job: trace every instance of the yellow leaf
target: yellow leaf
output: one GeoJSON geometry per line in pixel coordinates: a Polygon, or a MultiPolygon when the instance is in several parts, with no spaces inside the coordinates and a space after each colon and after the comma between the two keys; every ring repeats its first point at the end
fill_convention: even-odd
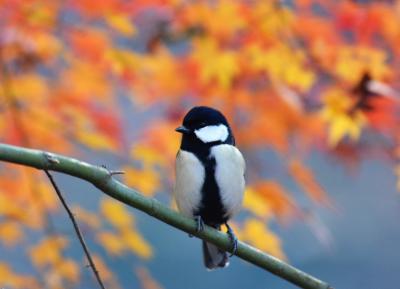
{"type": "Polygon", "coordinates": [[[181,14],[185,19],[189,26],[195,26],[201,23],[205,28],[207,35],[211,35],[214,39],[224,39],[234,37],[235,33],[237,33],[242,29],[246,28],[246,17],[243,17],[241,3],[235,1],[224,0],[220,1],[213,1],[213,3],[204,1],[198,1],[190,3],[190,5],[182,5],[183,10],[181,14]]]}
{"type": "Polygon", "coordinates": [[[121,239],[125,244],[127,248],[128,248],[134,253],[140,257],[144,259],[148,259],[152,257],[153,255],[153,251],[151,246],[150,245],[138,232],[130,230],[124,230],[122,233],[122,237],[121,239]]]}
{"type": "Polygon", "coordinates": [[[44,28],[54,27],[56,19],[57,11],[56,13],[57,6],[55,3],[51,3],[51,2],[45,4],[45,3],[38,2],[34,4],[29,6],[29,13],[26,13],[27,19],[24,20],[28,22],[28,23],[34,26],[40,26],[44,28]]]}
{"type": "Polygon", "coordinates": [[[270,217],[271,215],[271,209],[267,202],[261,197],[251,188],[247,187],[244,196],[243,207],[245,208],[254,214],[262,218],[266,219],[270,217]]]}
{"type": "Polygon", "coordinates": [[[293,23],[294,16],[292,11],[286,7],[282,6],[276,6],[274,2],[268,1],[261,1],[256,3],[253,9],[255,18],[256,16],[258,26],[262,33],[262,36],[266,38],[277,37],[281,34],[285,32],[291,23],[293,23]]]}
{"type": "Polygon", "coordinates": [[[70,259],[64,259],[58,264],[57,265],[57,271],[61,276],[69,281],[74,283],[78,283],[80,278],[80,269],[79,267],[74,260],[70,259]]]}
{"type": "Polygon", "coordinates": [[[343,138],[347,136],[354,141],[359,139],[362,129],[367,124],[367,119],[361,110],[355,110],[351,112],[354,102],[345,92],[337,89],[331,89],[326,94],[323,101],[324,105],[320,115],[329,125],[329,135],[328,142],[330,146],[335,147],[343,138]]]}
{"type": "Polygon", "coordinates": [[[115,200],[110,198],[104,198],[101,202],[101,212],[104,216],[111,224],[120,229],[128,228],[132,226],[134,221],[133,219],[133,215],[127,211],[126,206],[115,200]]]}
{"type": "Polygon", "coordinates": [[[306,59],[304,53],[301,51],[294,51],[288,47],[282,44],[277,44],[267,49],[263,48],[256,44],[253,44],[246,47],[245,53],[251,68],[258,72],[263,72],[268,73],[269,77],[275,82],[294,87],[301,91],[308,91],[314,83],[316,79],[315,75],[311,70],[306,68],[306,59]]]}
{"type": "Polygon", "coordinates": [[[136,54],[129,50],[115,49],[109,49],[105,54],[105,58],[110,64],[112,71],[118,75],[121,75],[126,71],[137,69],[141,61],[140,58],[143,57],[136,54]]]}
{"type": "Polygon", "coordinates": [[[0,223],[0,239],[3,243],[4,245],[9,246],[15,245],[19,242],[20,242],[24,235],[24,234],[19,224],[15,222],[11,221],[8,221],[0,223]]]}
{"type": "Polygon", "coordinates": [[[179,97],[187,90],[186,77],[175,77],[183,73],[179,58],[170,53],[169,49],[158,49],[156,52],[150,55],[144,55],[142,54],[137,56],[137,66],[135,69],[135,80],[132,84],[133,98],[136,103],[141,106],[146,106],[157,103],[157,101],[165,101],[165,97],[168,96],[168,101],[179,100],[179,97]],[[150,78],[152,81],[148,82],[150,78]]]}
{"type": "Polygon", "coordinates": [[[233,51],[223,50],[218,47],[216,41],[210,38],[195,42],[193,57],[200,67],[200,80],[206,85],[210,84],[214,81],[223,89],[229,89],[234,79],[240,72],[238,64],[237,53],[233,51]]]}
{"type": "Polygon", "coordinates": [[[60,237],[49,237],[41,241],[36,245],[32,246],[29,250],[30,257],[34,265],[38,267],[43,267],[47,265],[54,265],[59,263],[62,258],[62,250],[66,247],[68,243],[67,239],[60,237]]]}
{"type": "Polygon", "coordinates": [[[245,223],[241,233],[243,241],[247,241],[259,249],[268,252],[273,255],[281,259],[286,259],[286,257],[282,250],[281,246],[281,242],[277,236],[267,228],[266,224],[258,220],[254,219],[248,219],[245,223]]]}
{"type": "Polygon", "coordinates": [[[27,101],[32,102],[37,102],[45,100],[49,93],[48,86],[45,79],[39,75],[35,74],[25,74],[17,76],[12,78],[13,85],[12,90],[13,88],[13,93],[17,98],[23,102],[27,101]]]}
{"type": "Polygon", "coordinates": [[[160,187],[161,183],[158,173],[154,169],[150,168],[144,168],[143,170],[139,170],[131,167],[123,167],[124,172],[124,179],[127,185],[134,188],[138,190],[142,193],[147,196],[153,196],[160,187]]]}
{"type": "Polygon", "coordinates": [[[390,75],[390,68],[387,62],[388,57],[384,50],[363,46],[341,46],[337,53],[337,60],[333,68],[336,74],[342,79],[354,84],[358,82],[362,75],[367,71],[371,74],[373,79],[381,79],[390,75]]]}
{"type": "Polygon", "coordinates": [[[75,130],[75,136],[79,142],[80,141],[83,144],[93,149],[102,150],[108,150],[112,151],[117,149],[117,146],[115,142],[109,137],[100,133],[96,132],[85,131],[81,130],[77,130],[76,132],[75,130]]]}
{"type": "Polygon", "coordinates": [[[329,145],[333,147],[337,145],[341,139],[348,135],[352,140],[358,140],[360,136],[361,132],[361,127],[358,123],[364,122],[364,117],[360,111],[353,114],[353,116],[343,115],[337,116],[331,124],[330,129],[329,137],[328,141],[329,145]]]}
{"type": "Polygon", "coordinates": [[[157,165],[165,165],[167,161],[164,155],[160,152],[148,146],[141,144],[140,144],[133,146],[130,153],[132,158],[135,159],[139,160],[143,163],[144,167],[149,168],[152,166],[157,165]]]}
{"type": "Polygon", "coordinates": [[[136,34],[136,29],[132,23],[126,15],[120,14],[110,14],[105,18],[108,25],[121,34],[127,37],[132,36],[136,34]]]}
{"type": "Polygon", "coordinates": [[[121,255],[121,254],[125,249],[124,243],[122,242],[120,237],[110,232],[99,232],[96,237],[98,241],[107,251],[109,253],[113,255],[121,255]]]}

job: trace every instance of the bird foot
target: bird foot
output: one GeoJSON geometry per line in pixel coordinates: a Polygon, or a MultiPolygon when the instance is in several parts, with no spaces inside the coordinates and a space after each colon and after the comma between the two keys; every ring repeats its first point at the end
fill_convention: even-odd
{"type": "Polygon", "coordinates": [[[231,257],[237,253],[238,247],[238,240],[231,227],[226,223],[225,224],[227,228],[227,235],[228,233],[230,240],[231,238],[232,246],[232,253],[230,254],[230,258],[231,257]]]}
{"type": "Polygon", "coordinates": [[[197,215],[196,217],[195,215],[195,219],[197,224],[196,232],[200,232],[204,230],[204,223],[201,217],[202,216],[197,215]]]}
{"type": "MultiPolygon", "coordinates": [[[[204,223],[201,217],[202,216],[197,215],[195,216],[196,226],[197,224],[196,229],[196,231],[197,233],[203,231],[204,229],[204,223]]],[[[191,234],[189,234],[189,237],[193,237],[193,235],[191,234]]]]}

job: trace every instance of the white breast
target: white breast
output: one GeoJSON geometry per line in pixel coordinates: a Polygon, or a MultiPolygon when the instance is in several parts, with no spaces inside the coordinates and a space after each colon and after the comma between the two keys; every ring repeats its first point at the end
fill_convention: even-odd
{"type": "Polygon", "coordinates": [[[204,167],[198,158],[193,153],[181,150],[178,153],[176,160],[176,179],[174,191],[175,198],[179,211],[189,217],[194,217],[193,214],[200,206],[202,196],[201,191],[205,177],[205,171],[204,167]]]}
{"type": "Polygon", "coordinates": [[[226,216],[231,217],[239,211],[241,207],[245,185],[244,175],[245,169],[245,162],[241,153],[236,147],[227,144],[223,144],[212,147],[211,154],[216,160],[215,178],[220,190],[222,204],[227,211],[226,216]]]}

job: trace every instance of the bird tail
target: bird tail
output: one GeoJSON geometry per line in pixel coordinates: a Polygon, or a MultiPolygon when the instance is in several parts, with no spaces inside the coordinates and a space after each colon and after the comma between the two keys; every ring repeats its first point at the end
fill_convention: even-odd
{"type": "Polygon", "coordinates": [[[223,251],[213,244],[204,241],[202,242],[203,252],[203,256],[204,264],[207,268],[207,269],[211,270],[215,269],[219,267],[223,268],[228,266],[229,264],[229,260],[227,252],[223,251]]]}
{"type": "MultiPolygon", "coordinates": [[[[203,241],[202,243],[204,264],[208,270],[211,270],[219,268],[217,267],[223,268],[228,266],[229,262],[228,253],[220,249],[216,246],[213,244],[203,241]]],[[[219,226],[214,227],[219,230],[221,230],[219,226]]]]}

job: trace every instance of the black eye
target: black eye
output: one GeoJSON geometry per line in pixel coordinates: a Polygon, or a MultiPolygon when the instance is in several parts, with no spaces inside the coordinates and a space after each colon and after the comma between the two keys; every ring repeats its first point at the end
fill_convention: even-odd
{"type": "Polygon", "coordinates": [[[201,127],[205,127],[207,124],[204,122],[200,122],[199,125],[201,127]]]}

